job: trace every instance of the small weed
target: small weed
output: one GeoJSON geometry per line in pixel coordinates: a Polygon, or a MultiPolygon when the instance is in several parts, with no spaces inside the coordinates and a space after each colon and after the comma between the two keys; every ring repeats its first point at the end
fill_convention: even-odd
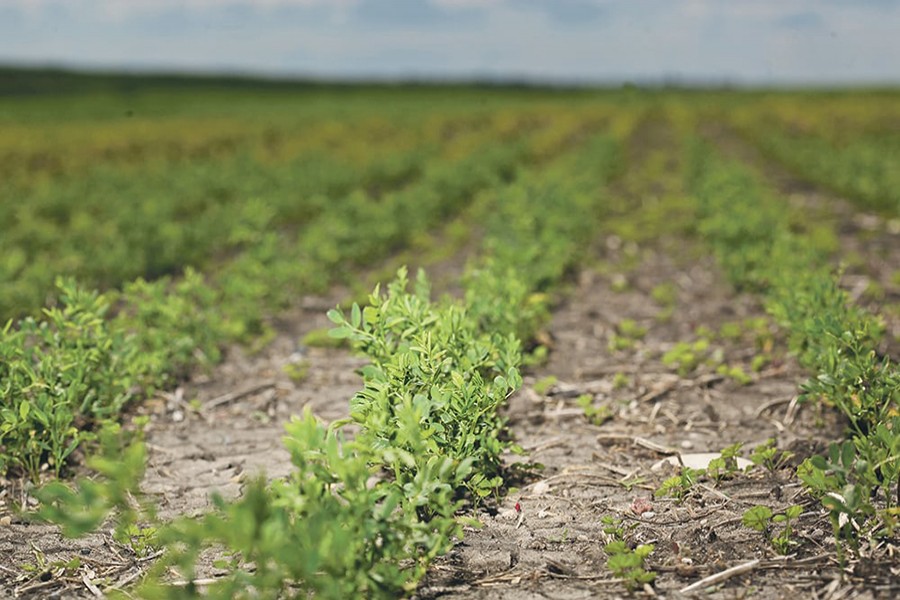
{"type": "Polygon", "coordinates": [[[547,376],[539,380],[534,384],[533,388],[536,393],[543,395],[547,393],[558,381],[557,377],[550,375],[552,376],[547,376]]]}
{"type": "Polygon", "coordinates": [[[760,372],[767,366],[771,363],[772,357],[768,354],[758,354],[753,357],[750,367],[752,371],[756,373],[760,372]]]}
{"type": "Polygon", "coordinates": [[[803,508],[798,505],[789,506],[783,513],[776,514],[766,506],[758,505],[745,512],[742,518],[742,523],[746,526],[762,533],[780,555],[790,554],[791,549],[798,544],[792,537],[793,533],[792,522],[798,518],[803,512],[803,508]],[[783,527],[779,533],[773,536],[771,531],[773,524],[784,523],[783,527]]]}
{"type": "Polygon", "coordinates": [[[627,533],[636,527],[636,523],[625,526],[622,521],[610,515],[606,515],[600,518],[603,525],[603,532],[613,539],[604,546],[604,551],[608,554],[607,566],[614,576],[624,579],[626,587],[631,591],[655,580],[656,574],[645,569],[645,560],[654,550],[653,545],[639,545],[632,549],[626,541],[627,533]]]}
{"type": "Polygon", "coordinates": [[[675,368],[680,375],[685,376],[689,374],[706,359],[708,354],[710,345],[708,340],[704,339],[699,339],[693,342],[679,342],[671,349],[662,356],[662,363],[669,367],[675,368]]]}
{"type": "Polygon", "coordinates": [[[604,546],[604,551],[608,554],[607,567],[615,577],[622,578],[627,589],[632,591],[652,582],[656,579],[656,572],[648,571],[645,564],[647,558],[654,550],[654,546],[650,544],[641,544],[632,549],[623,541],[616,540],[604,546]]]}
{"type": "Polygon", "coordinates": [[[286,363],[282,368],[283,371],[293,382],[298,383],[306,379],[308,375],[310,367],[310,362],[307,360],[302,360],[295,362],[286,363]]]}
{"type": "Polygon", "coordinates": [[[617,273],[612,275],[610,283],[610,288],[613,292],[618,293],[624,293],[630,289],[630,284],[626,276],[620,273],[617,273]]]}
{"type": "Polygon", "coordinates": [[[619,390],[624,389],[630,386],[632,382],[631,378],[627,374],[619,372],[614,375],[613,382],[613,390],[619,390]]]}
{"type": "Polygon", "coordinates": [[[740,454],[743,444],[738,442],[721,450],[719,457],[711,460],[707,468],[707,474],[717,482],[726,479],[732,478],[739,470],[737,463],[737,458],[740,454]]]}
{"type": "Polygon", "coordinates": [[[583,394],[576,399],[577,404],[583,409],[585,416],[590,423],[599,426],[613,418],[613,414],[607,405],[593,406],[593,396],[590,394],[583,394]]]}
{"type": "Polygon", "coordinates": [[[609,343],[609,349],[612,351],[620,351],[629,350],[635,347],[637,341],[643,339],[647,332],[647,328],[639,325],[633,319],[622,319],[616,326],[616,331],[611,337],[609,343]]]}
{"type": "Polygon", "coordinates": [[[786,465],[794,455],[791,451],[779,451],[775,444],[775,438],[770,438],[769,440],[755,447],[749,458],[751,462],[766,469],[770,474],[774,475],[786,465]]]}
{"type": "Polygon", "coordinates": [[[654,493],[654,497],[669,496],[674,498],[679,502],[683,501],[699,478],[706,473],[706,469],[695,469],[688,467],[681,467],[680,471],[678,474],[666,479],[654,493]]]}
{"type": "Polygon", "coordinates": [[[717,369],[717,373],[731,379],[741,385],[749,385],[753,380],[739,365],[726,365],[722,364],[717,369]]]}
{"type": "Polygon", "coordinates": [[[664,308],[668,308],[674,306],[677,302],[678,298],[677,289],[675,285],[669,282],[656,285],[651,291],[651,296],[653,300],[664,308]]]}

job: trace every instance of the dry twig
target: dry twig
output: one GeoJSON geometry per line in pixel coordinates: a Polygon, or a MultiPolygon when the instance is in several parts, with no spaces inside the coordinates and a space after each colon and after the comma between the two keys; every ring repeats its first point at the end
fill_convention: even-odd
{"type": "Polygon", "coordinates": [[[735,566],[702,579],[680,590],[680,593],[685,594],[725,581],[733,577],[751,572],[761,563],[759,559],[752,560],[735,566]]]}

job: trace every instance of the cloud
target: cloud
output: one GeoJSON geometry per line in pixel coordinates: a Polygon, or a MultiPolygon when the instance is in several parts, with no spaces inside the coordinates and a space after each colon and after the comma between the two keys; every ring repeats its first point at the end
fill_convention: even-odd
{"type": "Polygon", "coordinates": [[[790,29],[820,29],[825,25],[825,21],[820,13],[806,11],[808,12],[801,12],[788,14],[776,19],[775,22],[778,26],[790,29]]]}
{"type": "Polygon", "coordinates": [[[524,6],[541,12],[553,20],[568,26],[581,25],[588,25],[607,13],[601,2],[586,0],[520,0],[516,5],[524,6]]]}
{"type": "Polygon", "coordinates": [[[420,76],[441,77],[478,75],[600,81],[681,78],[774,82],[795,81],[900,81],[900,63],[892,58],[900,54],[900,2],[864,0],[860,3],[831,0],[756,0],[747,3],[730,0],[643,0],[637,1],[585,0],[179,0],[0,0],[0,62],[53,62],[71,65],[262,71],[269,73],[383,77],[420,76]]]}
{"type": "Polygon", "coordinates": [[[392,0],[388,2],[381,0],[363,0],[356,5],[351,13],[353,18],[366,26],[375,26],[396,29],[400,28],[439,27],[466,25],[474,24],[481,18],[482,14],[479,6],[457,4],[449,6],[443,3],[420,0],[392,0]]]}

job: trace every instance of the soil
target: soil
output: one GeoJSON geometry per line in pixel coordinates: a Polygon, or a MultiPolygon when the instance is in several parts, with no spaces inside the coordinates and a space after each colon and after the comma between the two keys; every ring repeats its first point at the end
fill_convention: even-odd
{"type": "MultiPolygon", "coordinates": [[[[744,386],[704,365],[681,375],[661,357],[677,343],[694,340],[700,324],[716,332],[721,325],[765,315],[757,298],[739,294],[727,285],[711,260],[685,240],[662,239],[641,248],[607,239],[598,243],[593,259],[605,268],[586,268],[576,277],[545,332],[551,351],[547,363],[528,371],[524,388],[509,400],[509,431],[528,454],[508,456],[509,462],[536,462],[543,466],[498,503],[471,509],[484,526],[469,531],[450,553],[435,564],[416,596],[468,599],[615,598],[627,595],[626,583],[610,575],[603,546],[619,534],[629,545],[654,544],[646,567],[658,574],[653,586],[637,586],[633,593],[678,598],[685,587],[730,567],[750,563],[747,571],[711,587],[712,597],[894,598],[900,591],[897,544],[862,549],[867,559],[838,565],[827,515],[803,494],[789,467],[843,436],[843,425],[833,413],[797,403],[798,386],[806,377],[775,334],[772,362],[756,374],[749,367],[758,350],[754,336],[712,341],[726,364],[741,365],[753,380],[744,386]],[[653,469],[663,458],[714,451],[740,441],[747,450],[771,438],[794,455],[783,469],[758,469],[719,482],[700,480],[682,500],[653,494],[673,468],[653,469]],[[742,512],[759,503],[778,511],[797,503],[805,508],[795,527],[795,546],[788,558],[777,555],[762,534],[741,525],[742,512]],[[646,335],[624,350],[610,350],[611,339],[624,318],[648,329],[646,335]],[[610,418],[599,425],[589,423],[575,399],[584,393],[610,410],[610,418]],[[678,295],[670,316],[651,294],[659,284],[671,284],[678,295]]],[[[235,347],[223,365],[140,407],[151,419],[146,438],[151,452],[144,490],[159,499],[164,516],[205,511],[212,491],[234,498],[246,477],[259,471],[276,478],[290,471],[289,457],[280,444],[284,423],[307,406],[324,421],[343,417],[361,381],[354,371],[364,363],[345,350],[305,347],[298,342],[308,332],[329,325],[323,313],[347,295],[337,289],[330,297],[308,298],[278,322],[275,341],[256,355],[235,347]],[[288,376],[293,367],[306,367],[306,376],[295,380],[288,376]]],[[[30,500],[21,482],[0,482],[0,515],[12,520],[0,526],[0,597],[93,597],[97,588],[125,586],[139,577],[149,562],[113,541],[107,530],[77,541],[65,540],[54,527],[30,523],[12,512],[30,500]],[[77,556],[82,567],[67,572],[59,566],[77,556]]],[[[790,188],[792,201],[809,203],[842,219],[841,244],[866,259],[849,272],[851,291],[862,285],[852,276],[878,282],[888,295],[893,294],[890,265],[900,265],[900,240],[889,224],[872,216],[842,221],[845,203],[779,172],[723,129],[711,135],[727,151],[761,168],[783,193],[790,188]]],[[[435,267],[439,283],[455,281],[465,260],[464,252],[435,267]]],[[[900,331],[895,321],[888,321],[895,337],[900,331]]],[[[896,352],[893,340],[884,351],[896,352]]]]}

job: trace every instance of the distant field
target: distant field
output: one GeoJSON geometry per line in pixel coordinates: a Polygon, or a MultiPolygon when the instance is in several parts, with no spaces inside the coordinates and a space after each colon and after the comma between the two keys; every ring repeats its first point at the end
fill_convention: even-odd
{"type": "MultiPolygon", "coordinates": [[[[0,69],[0,518],[28,494],[40,499],[44,517],[85,538],[70,551],[96,547],[89,534],[116,508],[121,570],[74,561],[64,548],[37,567],[24,539],[37,529],[18,518],[0,529],[0,548],[15,559],[0,572],[0,585],[16,594],[85,593],[84,576],[109,591],[158,550],[161,564],[133,593],[150,597],[182,597],[196,588],[173,585],[162,567],[171,564],[214,597],[297,595],[335,598],[449,594],[453,597],[528,597],[523,580],[540,593],[586,592],[609,598],[649,586],[667,594],[726,567],[760,558],[743,576],[768,599],[787,585],[811,594],[821,572],[876,595],[900,592],[889,554],[900,542],[900,374],[895,363],[900,342],[900,91],[718,91],[450,86],[357,86],[224,78],[91,76],[0,69]],[[210,511],[204,521],[162,519],[133,499],[166,472],[185,495],[198,478],[174,467],[197,459],[213,463],[245,449],[215,445],[256,430],[246,445],[267,447],[259,467],[288,477],[250,483],[215,510],[185,501],[176,512],[210,511]],[[648,467],[662,454],[723,451],[717,461],[663,475],[648,467]],[[321,382],[357,377],[343,366],[355,355],[366,357],[352,398],[321,382]],[[210,545],[238,558],[211,572],[195,555],[210,545]],[[190,451],[163,447],[174,433],[207,445],[190,451]],[[719,529],[688,532],[712,504],[719,529]],[[233,374],[247,368],[247,353],[263,365],[236,386],[233,374]],[[456,544],[470,517],[485,525],[456,544]],[[423,266],[436,291],[405,268],[423,266]]],[[[199,497],[229,482],[219,465],[199,497]]],[[[148,496],[165,511],[170,496],[151,491],[148,496]]],[[[727,594],[742,588],[738,579],[723,584],[727,594]]]]}

